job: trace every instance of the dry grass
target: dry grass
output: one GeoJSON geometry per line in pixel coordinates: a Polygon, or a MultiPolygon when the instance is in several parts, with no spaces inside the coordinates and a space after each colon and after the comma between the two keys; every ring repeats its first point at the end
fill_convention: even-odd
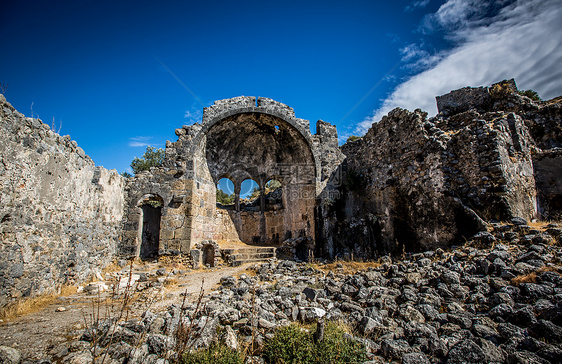
{"type": "Polygon", "coordinates": [[[102,269],[101,273],[103,278],[104,276],[105,278],[105,274],[118,272],[121,271],[122,268],[118,265],[116,261],[113,261],[112,263],[102,269]]]}
{"type": "Polygon", "coordinates": [[[543,272],[550,271],[556,272],[556,273],[560,274],[561,267],[545,266],[535,271],[528,274],[518,276],[512,279],[511,280],[511,284],[515,286],[517,286],[522,283],[536,283],[536,281],[537,275],[543,272]]]}
{"type": "Polygon", "coordinates": [[[547,225],[548,225],[554,222],[549,220],[542,221],[544,220],[540,220],[538,221],[534,221],[528,222],[528,226],[529,226],[534,229],[538,230],[542,232],[547,229],[547,225]]]}
{"type": "Polygon", "coordinates": [[[517,286],[522,283],[536,283],[536,279],[537,275],[536,272],[534,272],[527,274],[518,276],[512,279],[511,280],[512,285],[517,286]]]}
{"type": "Polygon", "coordinates": [[[78,288],[77,286],[71,285],[62,285],[60,288],[60,290],[58,296],[62,296],[64,297],[69,296],[76,293],[78,288]]]}
{"type": "Polygon", "coordinates": [[[364,262],[354,261],[338,261],[322,265],[314,263],[309,264],[316,269],[328,272],[329,271],[336,271],[341,272],[345,274],[352,274],[362,270],[365,270],[369,268],[376,268],[381,266],[382,264],[378,262],[368,261],[364,262]],[[338,267],[338,263],[342,265],[342,268],[338,267]]]}
{"type": "Polygon", "coordinates": [[[178,281],[176,278],[168,277],[167,277],[164,282],[164,286],[170,287],[168,286],[174,286],[178,285],[179,282],[178,281]]]}
{"type": "Polygon", "coordinates": [[[46,294],[34,297],[18,299],[18,300],[8,305],[0,310],[0,319],[7,321],[12,320],[20,316],[34,313],[56,302],[59,297],[67,296],[76,293],[78,287],[72,286],[64,285],[60,287],[58,294],[46,294]]]}
{"type": "Polygon", "coordinates": [[[183,258],[179,256],[161,256],[158,260],[158,265],[159,267],[163,267],[171,269],[187,270],[191,269],[189,267],[185,265],[184,258],[183,258]]]}

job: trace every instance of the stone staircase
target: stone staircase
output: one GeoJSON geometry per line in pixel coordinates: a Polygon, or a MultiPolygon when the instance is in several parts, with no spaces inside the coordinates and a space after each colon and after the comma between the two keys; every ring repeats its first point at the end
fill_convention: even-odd
{"type": "Polygon", "coordinates": [[[276,247],[249,247],[247,248],[231,248],[221,249],[221,253],[224,259],[229,265],[234,266],[239,266],[244,263],[262,262],[267,260],[276,256],[276,247]]]}

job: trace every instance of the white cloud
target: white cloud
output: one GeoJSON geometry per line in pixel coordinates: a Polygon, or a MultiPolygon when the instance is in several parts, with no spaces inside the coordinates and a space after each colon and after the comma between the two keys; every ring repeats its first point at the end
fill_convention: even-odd
{"type": "Polygon", "coordinates": [[[184,119],[185,118],[188,120],[189,124],[193,124],[197,122],[200,122],[202,118],[202,114],[201,110],[193,108],[191,110],[187,110],[184,115],[184,119]]]}
{"type": "MultiPolygon", "coordinates": [[[[356,133],[365,133],[373,122],[377,122],[392,109],[400,107],[412,110],[420,108],[432,115],[437,113],[435,97],[465,86],[483,86],[509,78],[515,78],[519,89],[534,89],[545,100],[562,94],[562,20],[562,9],[559,0],[522,0],[504,7],[498,14],[484,22],[479,17],[475,22],[454,31],[452,35],[462,40],[456,47],[446,53],[439,55],[434,65],[397,86],[372,117],[367,118],[356,127],[356,133]]],[[[437,11],[451,3],[447,11],[442,11],[441,16],[443,22],[449,24],[455,19],[467,19],[472,8],[461,7],[459,0],[450,0],[437,11]]],[[[473,5],[479,1],[469,1],[473,5]]]]}
{"type": "Polygon", "coordinates": [[[138,137],[133,137],[129,138],[129,144],[128,142],[129,147],[145,147],[153,145],[149,142],[152,137],[140,136],[136,136],[138,137]]]}
{"type": "Polygon", "coordinates": [[[449,0],[440,7],[434,15],[434,19],[441,25],[446,27],[458,24],[465,21],[470,17],[475,15],[484,10],[486,4],[485,4],[480,0],[449,0]]]}
{"type": "Polygon", "coordinates": [[[423,8],[427,6],[429,4],[430,0],[414,0],[403,10],[407,12],[412,11],[413,11],[419,8],[423,8]]]}
{"type": "Polygon", "coordinates": [[[413,59],[418,59],[420,58],[429,56],[428,52],[422,49],[423,48],[419,45],[414,43],[406,46],[399,50],[402,55],[402,60],[405,61],[409,61],[413,59]]]}

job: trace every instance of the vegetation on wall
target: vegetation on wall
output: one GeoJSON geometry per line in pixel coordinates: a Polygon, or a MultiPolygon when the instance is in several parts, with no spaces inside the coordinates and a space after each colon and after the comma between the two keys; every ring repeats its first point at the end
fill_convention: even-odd
{"type": "Polygon", "coordinates": [[[135,157],[131,163],[131,167],[135,175],[143,171],[147,171],[152,167],[157,167],[162,166],[165,158],[165,150],[162,148],[157,148],[148,146],[145,152],[141,158],[135,157]]]}
{"type": "Polygon", "coordinates": [[[533,90],[529,89],[530,90],[519,90],[518,93],[523,96],[529,97],[531,99],[535,101],[540,101],[542,100],[537,92],[533,90]]]}

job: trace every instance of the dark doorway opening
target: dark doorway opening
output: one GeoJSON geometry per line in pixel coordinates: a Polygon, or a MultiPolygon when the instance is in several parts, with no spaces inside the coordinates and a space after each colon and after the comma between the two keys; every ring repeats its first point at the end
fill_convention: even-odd
{"type": "Polygon", "coordinates": [[[215,250],[213,246],[209,244],[203,246],[203,263],[205,266],[214,267],[215,265],[215,250]]]}
{"type": "Polygon", "coordinates": [[[158,256],[159,244],[159,238],[161,215],[161,207],[155,207],[148,205],[141,205],[143,219],[142,220],[142,238],[140,251],[139,255],[141,259],[146,260],[155,258],[158,256]]]}
{"type": "Polygon", "coordinates": [[[295,258],[301,261],[306,262],[310,261],[311,258],[313,258],[313,244],[310,238],[304,238],[300,239],[299,240],[299,241],[295,247],[295,258]]]}

